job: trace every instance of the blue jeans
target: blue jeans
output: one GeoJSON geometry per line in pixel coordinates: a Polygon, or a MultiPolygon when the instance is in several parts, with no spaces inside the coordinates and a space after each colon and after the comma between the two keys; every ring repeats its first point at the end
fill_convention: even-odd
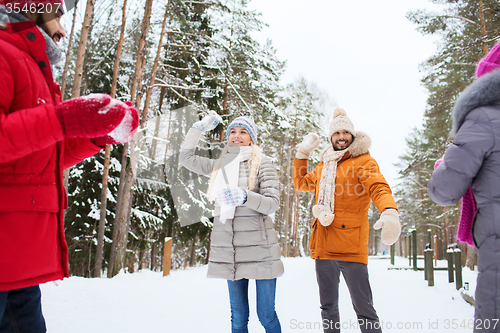
{"type": "MultiPolygon", "coordinates": [[[[257,313],[259,320],[265,329],[265,333],[281,333],[281,326],[275,310],[276,279],[256,280],[257,313]]],[[[234,281],[228,280],[229,295],[230,297],[232,333],[248,333],[249,310],[248,293],[248,278],[234,281]]]]}
{"type": "Polygon", "coordinates": [[[41,294],[39,286],[36,286],[3,292],[0,292],[0,333],[42,333],[46,332],[45,321],[42,314],[41,303],[41,294]]]}

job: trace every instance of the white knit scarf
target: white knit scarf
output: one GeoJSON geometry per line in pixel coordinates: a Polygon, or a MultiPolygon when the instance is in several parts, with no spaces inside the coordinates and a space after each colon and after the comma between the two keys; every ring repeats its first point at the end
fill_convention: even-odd
{"type": "Polygon", "coordinates": [[[335,183],[337,171],[337,167],[338,163],[346,153],[347,149],[336,151],[331,147],[323,154],[323,161],[324,165],[322,170],[319,188],[318,200],[317,205],[323,205],[330,210],[329,214],[334,212],[335,202],[335,183]]]}
{"type": "MultiPolygon", "coordinates": [[[[238,187],[240,168],[240,162],[247,161],[253,157],[253,150],[251,146],[240,147],[238,146],[229,146],[227,154],[223,158],[221,168],[215,172],[217,172],[213,186],[210,195],[211,200],[215,200],[218,192],[222,189],[232,187],[238,187]]],[[[223,224],[228,219],[234,218],[235,209],[236,207],[232,206],[220,205],[220,220],[223,224]]]]}

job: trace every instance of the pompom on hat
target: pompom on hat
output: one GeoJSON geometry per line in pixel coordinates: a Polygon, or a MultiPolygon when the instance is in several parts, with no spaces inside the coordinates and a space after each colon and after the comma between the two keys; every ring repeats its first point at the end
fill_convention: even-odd
{"type": "Polygon", "coordinates": [[[241,116],[234,119],[229,126],[226,132],[226,140],[228,139],[229,135],[230,132],[233,127],[239,126],[245,128],[250,135],[252,140],[254,144],[258,144],[257,137],[258,132],[257,127],[253,119],[253,117],[249,116],[241,116]]]}
{"type": "Polygon", "coordinates": [[[356,130],[355,132],[354,126],[351,120],[347,116],[347,114],[345,110],[341,108],[335,108],[333,114],[333,118],[330,124],[329,129],[329,135],[330,139],[331,137],[335,132],[343,130],[347,130],[348,131],[354,136],[356,135],[356,130]]]}
{"type": "Polygon", "coordinates": [[[476,76],[479,77],[492,71],[500,67],[500,43],[499,41],[489,52],[489,53],[478,62],[476,70],[476,76]]]}

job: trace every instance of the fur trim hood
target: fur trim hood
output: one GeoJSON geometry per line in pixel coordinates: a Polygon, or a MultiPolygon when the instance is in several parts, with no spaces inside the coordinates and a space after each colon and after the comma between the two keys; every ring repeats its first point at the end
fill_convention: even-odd
{"type": "Polygon", "coordinates": [[[479,107],[496,104],[500,104],[500,70],[495,70],[480,77],[465,89],[460,95],[456,102],[452,112],[453,126],[451,133],[451,135],[455,135],[463,124],[468,113],[479,107]]]}
{"type": "MultiPolygon", "coordinates": [[[[356,135],[352,143],[349,147],[348,150],[352,157],[358,157],[367,153],[368,153],[369,149],[371,145],[371,139],[366,133],[357,131],[356,135]]],[[[323,156],[326,151],[332,146],[330,145],[329,145],[325,148],[324,148],[320,154],[320,161],[323,162],[323,156]]]]}

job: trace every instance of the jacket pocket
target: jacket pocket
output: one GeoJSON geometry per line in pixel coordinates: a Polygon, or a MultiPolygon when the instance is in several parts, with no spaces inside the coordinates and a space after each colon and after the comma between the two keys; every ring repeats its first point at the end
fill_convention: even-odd
{"type": "Polygon", "coordinates": [[[359,252],[360,248],[360,227],[347,228],[343,225],[339,227],[332,225],[328,227],[326,243],[325,247],[327,252],[333,254],[355,254],[359,252]]]}
{"type": "Polygon", "coordinates": [[[59,196],[57,188],[55,185],[14,185],[10,186],[0,186],[0,212],[27,212],[32,211],[47,212],[51,212],[55,213],[59,211],[59,196]]]}

